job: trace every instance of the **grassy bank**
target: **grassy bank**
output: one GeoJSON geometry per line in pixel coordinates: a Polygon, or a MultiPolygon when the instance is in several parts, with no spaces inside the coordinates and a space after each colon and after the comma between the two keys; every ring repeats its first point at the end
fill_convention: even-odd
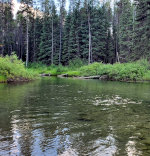
{"type": "Polygon", "coordinates": [[[119,81],[150,81],[150,63],[146,60],[141,60],[136,62],[128,63],[121,63],[123,64],[118,63],[111,65],[113,64],[94,63],[89,65],[85,65],[82,61],[78,60],[73,61],[67,66],[61,66],[63,65],[55,66],[56,65],[47,66],[40,63],[36,63],[30,64],[29,68],[25,68],[24,63],[20,60],[18,59],[16,55],[10,55],[12,56],[0,57],[0,82],[29,81],[35,79],[40,74],[49,74],[53,76],[55,76],[63,74],[67,74],[68,77],[82,77],[95,76],[97,75],[101,77],[106,77],[104,78],[108,80],[119,81]]]}
{"type": "Polygon", "coordinates": [[[53,66],[47,66],[40,64],[32,64],[30,69],[34,71],[36,70],[37,73],[40,74],[44,73],[53,75],[55,76],[63,74],[67,74],[70,77],[74,77],[93,76],[97,75],[101,76],[105,76],[108,80],[121,81],[149,81],[150,79],[150,65],[148,61],[146,60],[140,60],[140,61],[129,63],[121,63],[123,64],[118,63],[111,65],[113,64],[94,63],[89,65],[85,65],[81,64],[77,65],[61,66],[62,65],[57,66],[51,65],[53,66]]]}
{"type": "Polygon", "coordinates": [[[29,81],[35,79],[35,78],[37,75],[37,73],[32,70],[28,69],[25,68],[24,63],[20,60],[18,59],[16,55],[10,55],[12,56],[0,57],[0,82],[10,82],[25,81],[29,81]]]}

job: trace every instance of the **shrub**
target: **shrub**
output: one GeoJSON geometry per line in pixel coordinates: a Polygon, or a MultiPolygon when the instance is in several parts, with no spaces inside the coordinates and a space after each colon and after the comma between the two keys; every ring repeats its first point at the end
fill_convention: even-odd
{"type": "Polygon", "coordinates": [[[150,81],[150,71],[148,71],[144,74],[143,79],[143,80],[150,81]]]}
{"type": "Polygon", "coordinates": [[[80,68],[81,67],[85,65],[86,63],[87,62],[79,58],[75,58],[77,59],[70,60],[69,63],[69,68],[74,69],[80,68]]]}
{"type": "Polygon", "coordinates": [[[25,68],[25,67],[23,62],[17,58],[17,56],[13,54],[14,55],[4,57],[0,57],[0,75],[6,77],[7,80],[24,79],[34,79],[36,75],[34,72],[30,73],[32,72],[25,68]]]}
{"type": "Polygon", "coordinates": [[[73,76],[77,77],[75,76],[80,76],[80,72],[78,71],[68,71],[67,73],[69,77],[75,77],[73,76]]]}
{"type": "Polygon", "coordinates": [[[29,64],[29,68],[28,66],[29,69],[33,69],[33,71],[37,71],[35,72],[39,74],[46,73],[48,69],[46,65],[41,63],[42,62],[37,62],[29,64]]]}
{"type": "Polygon", "coordinates": [[[142,80],[142,79],[144,75],[147,70],[147,66],[143,65],[140,64],[142,63],[136,62],[132,63],[123,63],[121,64],[117,63],[113,65],[109,64],[96,63],[90,64],[91,65],[81,67],[80,70],[81,75],[86,76],[101,75],[99,76],[106,75],[112,80],[120,80],[127,81],[131,80],[135,81],[138,80],[142,80]]]}
{"type": "Polygon", "coordinates": [[[6,82],[7,80],[5,76],[1,75],[0,76],[0,82],[6,82]]]}

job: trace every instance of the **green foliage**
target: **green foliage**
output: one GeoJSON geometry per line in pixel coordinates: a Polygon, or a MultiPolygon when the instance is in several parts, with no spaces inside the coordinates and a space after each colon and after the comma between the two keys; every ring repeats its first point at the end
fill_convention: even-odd
{"type": "Polygon", "coordinates": [[[94,76],[98,75],[101,76],[106,75],[109,80],[124,81],[131,81],[146,80],[150,80],[150,74],[149,69],[150,71],[150,65],[147,60],[143,60],[145,59],[136,62],[128,63],[121,63],[123,64],[118,63],[111,65],[113,64],[105,64],[96,62],[89,65],[85,65],[83,64],[85,63],[78,59],[77,59],[72,62],[68,63],[71,65],[67,66],[61,66],[63,65],[55,66],[57,65],[46,66],[40,63],[39,64],[35,63],[30,65],[30,69],[32,69],[32,71],[37,71],[35,72],[40,74],[44,73],[48,73],[54,76],[60,75],[63,74],[68,74],[69,78],[70,77],[76,76],[74,77],[81,76],[94,76]]]}
{"type": "Polygon", "coordinates": [[[46,65],[40,62],[35,62],[30,64],[29,63],[29,67],[30,71],[32,68],[32,70],[37,72],[36,73],[40,74],[48,72],[46,71],[48,70],[46,65]]]}
{"type": "Polygon", "coordinates": [[[2,75],[0,75],[0,83],[3,83],[7,81],[6,77],[2,75]]]}
{"type": "Polygon", "coordinates": [[[150,81],[150,71],[148,71],[144,74],[143,79],[145,81],[150,81]]]}
{"type": "Polygon", "coordinates": [[[98,62],[85,66],[81,67],[80,70],[81,75],[86,76],[99,75],[98,70],[100,68],[101,68],[102,63],[96,63],[98,62]]]}
{"type": "Polygon", "coordinates": [[[132,51],[133,51],[133,31],[134,33],[133,24],[133,15],[132,11],[133,13],[132,6],[130,0],[120,0],[118,3],[119,20],[120,24],[119,22],[119,44],[120,54],[120,58],[122,62],[126,62],[130,60],[132,51]]]}
{"type": "Polygon", "coordinates": [[[75,77],[80,76],[80,71],[68,71],[67,73],[69,77],[75,77]]]}
{"type": "Polygon", "coordinates": [[[74,69],[79,68],[86,64],[86,62],[85,61],[80,59],[81,58],[75,58],[77,59],[70,60],[69,63],[69,68],[74,69]]]}
{"type": "Polygon", "coordinates": [[[37,75],[35,73],[30,71],[31,70],[26,69],[23,62],[17,58],[17,56],[13,54],[14,55],[4,57],[0,57],[0,70],[1,80],[2,78],[6,80],[7,79],[8,81],[11,80],[17,81],[22,80],[22,81],[25,80],[29,80],[34,79],[37,75]]]}
{"type": "Polygon", "coordinates": [[[137,63],[141,65],[142,66],[143,66],[148,70],[150,70],[150,64],[147,59],[140,59],[142,60],[138,60],[137,63]]]}
{"type": "Polygon", "coordinates": [[[102,76],[103,75],[107,75],[110,80],[130,81],[142,80],[145,73],[146,71],[147,73],[147,67],[143,65],[142,65],[138,62],[134,62],[136,63],[125,63],[121,64],[117,63],[113,65],[110,64],[94,63],[90,65],[86,66],[80,68],[80,73],[84,76],[91,76],[98,75],[102,76]]]}

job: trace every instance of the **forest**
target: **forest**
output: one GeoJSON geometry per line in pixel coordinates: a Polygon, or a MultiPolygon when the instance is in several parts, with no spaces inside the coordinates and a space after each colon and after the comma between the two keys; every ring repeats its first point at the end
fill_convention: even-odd
{"type": "MultiPolygon", "coordinates": [[[[45,68],[51,68],[59,65],[62,68],[71,64],[78,64],[82,66],[96,62],[106,64],[106,67],[116,63],[123,63],[123,66],[127,66],[133,62],[143,59],[148,65],[150,57],[150,0],[136,0],[132,1],[128,0],[118,0],[114,1],[110,0],[101,1],[93,0],[72,0],[68,1],[64,0],[55,1],[51,0],[44,0],[40,1],[30,0],[22,0],[18,3],[20,8],[16,11],[16,5],[13,0],[2,0],[0,4],[0,53],[1,57],[9,56],[14,53],[18,58],[24,62],[27,68],[45,66],[45,68]],[[16,14],[14,14],[15,10],[16,14]]],[[[138,63],[133,63],[135,67],[138,63]]],[[[1,75],[5,75],[1,71],[1,75]]],[[[149,70],[148,66],[147,70],[149,70]]]]}
{"type": "Polygon", "coordinates": [[[150,156],[150,0],[0,0],[0,156],[107,156],[150,156]]]}

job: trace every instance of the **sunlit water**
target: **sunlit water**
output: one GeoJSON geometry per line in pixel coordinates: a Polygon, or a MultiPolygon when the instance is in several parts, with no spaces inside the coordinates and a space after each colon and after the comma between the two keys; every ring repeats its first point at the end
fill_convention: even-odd
{"type": "Polygon", "coordinates": [[[43,79],[28,83],[22,84],[0,84],[0,155],[5,156],[9,155],[14,156],[31,156],[29,155],[38,156],[115,156],[150,156],[150,83],[131,83],[109,82],[105,82],[97,80],[57,79],[59,78],[43,78],[43,79]]]}

